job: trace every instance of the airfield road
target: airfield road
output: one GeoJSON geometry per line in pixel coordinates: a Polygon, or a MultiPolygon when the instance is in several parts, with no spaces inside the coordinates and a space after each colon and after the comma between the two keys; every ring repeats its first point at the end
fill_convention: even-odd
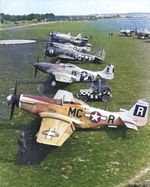
{"type": "Polygon", "coordinates": [[[33,43],[37,41],[35,40],[0,40],[0,44],[3,44],[1,45],[6,44],[4,45],[11,44],[22,44],[33,43]]]}
{"type": "Polygon", "coordinates": [[[11,27],[3,28],[1,23],[0,25],[0,30],[4,30],[15,29],[23,28],[33,26],[45,24],[49,24],[47,23],[51,24],[58,23],[56,22],[52,21],[54,22],[42,22],[34,23],[26,25],[20,26],[11,27]]]}

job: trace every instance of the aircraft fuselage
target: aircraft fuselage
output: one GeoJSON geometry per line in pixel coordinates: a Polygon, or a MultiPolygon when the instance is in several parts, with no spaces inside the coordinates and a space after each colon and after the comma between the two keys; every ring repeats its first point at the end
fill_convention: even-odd
{"type": "Polygon", "coordinates": [[[79,124],[74,124],[82,128],[90,128],[99,126],[104,125],[114,126],[123,125],[123,122],[120,120],[119,115],[121,114],[109,112],[94,108],[91,107],[79,100],[74,98],[76,102],[70,103],[62,103],[62,100],[58,100],[45,97],[28,95],[21,95],[20,98],[19,104],[19,108],[33,114],[39,114],[43,112],[48,112],[64,116],[66,116],[72,119],[72,121],[77,120],[79,121],[79,124]]]}

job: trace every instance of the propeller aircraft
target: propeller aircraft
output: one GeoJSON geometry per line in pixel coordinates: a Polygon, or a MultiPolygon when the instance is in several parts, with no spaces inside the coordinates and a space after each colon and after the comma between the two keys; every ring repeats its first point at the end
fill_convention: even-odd
{"type": "Polygon", "coordinates": [[[96,62],[103,61],[105,58],[105,51],[104,49],[100,49],[97,53],[96,55],[92,55],[88,53],[78,52],[78,51],[66,49],[54,47],[55,46],[48,46],[45,51],[45,57],[48,56],[52,58],[53,59],[51,60],[56,62],[59,58],[62,62],[62,60],[81,61],[85,61],[96,62]]]}
{"type": "Polygon", "coordinates": [[[77,82],[84,82],[91,81],[98,75],[100,75],[101,78],[106,79],[113,79],[114,77],[114,66],[112,65],[107,65],[103,71],[99,71],[93,72],[88,70],[82,69],[77,66],[73,64],[67,63],[60,63],[58,62],[55,64],[43,62],[35,63],[33,65],[35,68],[35,76],[36,78],[37,69],[45,73],[50,74],[54,76],[54,83],[56,81],[68,83],[77,82]]]}
{"type": "Polygon", "coordinates": [[[58,43],[53,41],[49,38],[47,42],[47,45],[45,50],[43,51],[46,51],[47,47],[52,46],[57,47],[55,48],[60,48],[64,49],[73,50],[81,52],[88,52],[88,54],[91,50],[91,44],[87,43],[84,45],[83,46],[79,45],[74,45],[68,42],[64,43],[58,43]]]}
{"type": "Polygon", "coordinates": [[[136,32],[133,30],[126,29],[126,30],[120,28],[120,32],[121,34],[125,34],[127,37],[128,35],[131,36],[136,32]]]}
{"type": "Polygon", "coordinates": [[[146,28],[143,32],[142,29],[138,30],[136,29],[135,33],[138,37],[139,38],[146,39],[144,38],[149,38],[150,33],[146,28]]]}
{"type": "Polygon", "coordinates": [[[95,108],[91,107],[82,101],[74,98],[72,93],[64,90],[59,90],[53,98],[50,98],[32,95],[26,95],[22,94],[16,96],[17,82],[14,90],[14,94],[7,97],[8,105],[12,105],[11,112],[10,121],[12,118],[15,106],[30,113],[39,115],[42,119],[41,126],[38,134],[37,135],[37,142],[39,143],[51,145],[60,146],[64,143],[75,130],[75,127],[87,128],[91,128],[96,127],[103,125],[107,125],[110,127],[116,128],[117,126],[124,125],[128,128],[138,130],[137,127],[146,125],[147,121],[149,104],[143,100],[139,100],[129,111],[122,109],[118,112],[110,112],[95,108]]]}
{"type": "Polygon", "coordinates": [[[84,45],[88,42],[88,38],[86,37],[82,38],[81,34],[79,34],[75,37],[71,36],[70,33],[66,34],[53,31],[49,33],[49,36],[54,42],[65,43],[67,42],[68,44],[68,42],[73,44],[75,45],[79,45],[83,46],[84,45]]]}

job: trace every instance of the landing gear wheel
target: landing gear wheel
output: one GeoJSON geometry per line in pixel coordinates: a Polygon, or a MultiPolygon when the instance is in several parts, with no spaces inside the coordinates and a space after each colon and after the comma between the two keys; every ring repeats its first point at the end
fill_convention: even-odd
{"type": "Polygon", "coordinates": [[[103,102],[107,102],[109,100],[109,96],[105,95],[103,95],[101,99],[103,102]]]}
{"type": "Polygon", "coordinates": [[[81,96],[81,100],[84,102],[87,102],[88,101],[88,97],[86,96],[81,96]]]}

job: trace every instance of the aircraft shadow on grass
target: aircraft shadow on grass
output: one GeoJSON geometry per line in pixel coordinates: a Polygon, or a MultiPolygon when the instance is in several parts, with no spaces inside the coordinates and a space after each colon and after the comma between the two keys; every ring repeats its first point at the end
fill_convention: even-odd
{"type": "Polygon", "coordinates": [[[43,82],[44,83],[39,84],[39,85],[38,89],[41,94],[43,94],[48,97],[53,97],[59,89],[62,90],[63,90],[70,84],[68,83],[58,82],[57,81],[56,86],[53,86],[51,85],[53,80],[52,81],[53,75],[50,75],[46,78],[48,79],[43,82]]]}
{"type": "MultiPolygon", "coordinates": [[[[115,140],[119,139],[123,140],[121,139],[126,139],[126,134],[127,128],[123,126],[122,126],[115,128],[108,128],[108,126],[102,126],[99,128],[90,128],[86,129],[80,128],[76,128],[76,131],[80,131],[85,132],[91,131],[92,132],[99,131],[100,134],[102,131],[105,131],[110,139],[115,140]]],[[[100,135],[101,137],[101,134],[100,135]]]]}
{"type": "MultiPolygon", "coordinates": [[[[36,142],[36,135],[40,128],[42,118],[37,118],[24,127],[25,136],[25,140],[27,147],[27,157],[26,164],[37,165],[41,163],[51,152],[57,148],[56,146],[47,145],[45,144],[41,144],[36,142]]],[[[86,129],[76,128],[76,131],[81,132],[86,132],[91,131],[91,132],[95,131],[99,131],[100,134],[103,131],[105,131],[110,139],[114,140],[119,139],[126,139],[126,128],[124,127],[118,127],[118,129],[110,129],[106,126],[104,126],[100,128],[92,128],[86,129]]],[[[74,139],[72,135],[70,138],[72,138],[74,139]]]]}

